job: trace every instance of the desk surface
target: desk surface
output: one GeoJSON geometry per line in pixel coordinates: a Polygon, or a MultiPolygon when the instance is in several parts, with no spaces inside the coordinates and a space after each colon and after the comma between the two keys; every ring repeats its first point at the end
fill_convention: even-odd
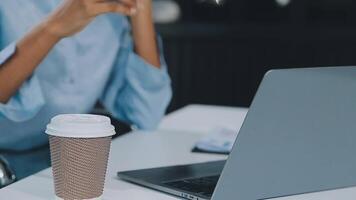
{"type": "MultiPolygon", "coordinates": [[[[140,200],[144,199],[153,200],[161,200],[178,199],[172,196],[131,184],[117,179],[115,175],[117,171],[121,171],[154,167],[185,164],[217,160],[226,159],[226,156],[191,153],[190,151],[196,141],[212,128],[219,126],[225,126],[239,129],[245,116],[247,109],[210,106],[205,106],[193,105],[184,108],[167,116],[162,122],[158,130],[153,132],[144,132],[140,131],[131,133],[123,136],[113,141],[110,155],[104,195],[104,200],[117,199],[123,199],[140,200]]],[[[5,197],[9,200],[15,199],[38,200],[42,200],[53,199],[54,195],[51,171],[51,169],[48,169],[29,177],[1,190],[0,191],[0,197],[5,197]]],[[[356,188],[345,189],[281,198],[277,200],[326,200],[337,199],[350,200],[355,198],[356,194],[356,188]]]]}

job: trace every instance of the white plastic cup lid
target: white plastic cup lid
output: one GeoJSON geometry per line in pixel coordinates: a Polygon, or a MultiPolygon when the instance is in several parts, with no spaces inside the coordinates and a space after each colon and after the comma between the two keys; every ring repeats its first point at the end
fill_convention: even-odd
{"type": "Polygon", "coordinates": [[[51,122],[47,126],[47,128],[45,132],[49,135],[61,137],[78,138],[93,138],[106,137],[111,136],[116,134],[115,129],[111,122],[110,118],[106,117],[107,116],[84,114],[61,114],[63,115],[58,115],[51,119],[51,122]]]}

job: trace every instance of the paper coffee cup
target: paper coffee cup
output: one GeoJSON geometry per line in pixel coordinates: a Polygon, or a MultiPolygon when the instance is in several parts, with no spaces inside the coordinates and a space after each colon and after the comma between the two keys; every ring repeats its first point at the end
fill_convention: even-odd
{"type": "Polygon", "coordinates": [[[54,179],[55,193],[57,199],[71,200],[100,199],[103,193],[106,172],[111,141],[111,137],[115,134],[115,130],[108,117],[95,115],[69,114],[55,116],[47,126],[46,132],[49,136],[51,154],[52,170],[54,179]]]}

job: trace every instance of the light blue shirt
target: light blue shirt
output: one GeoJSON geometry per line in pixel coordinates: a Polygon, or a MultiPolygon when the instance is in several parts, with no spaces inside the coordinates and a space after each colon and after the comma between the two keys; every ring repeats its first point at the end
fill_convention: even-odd
{"type": "MultiPolygon", "coordinates": [[[[155,68],[146,62],[133,52],[133,44],[131,36],[129,23],[125,17],[115,14],[107,14],[99,17],[81,32],[72,37],[64,39],[58,43],[36,70],[32,76],[6,104],[0,104],[0,149],[15,150],[29,149],[47,143],[47,138],[44,132],[45,126],[54,115],[65,113],[89,113],[98,100],[117,118],[138,126],[143,129],[154,129],[164,114],[171,97],[171,87],[164,60],[161,58],[161,69],[155,68]]],[[[43,19],[63,1],[60,0],[0,0],[0,64],[6,62],[16,51],[15,42],[23,37],[26,33],[43,19]]]]}

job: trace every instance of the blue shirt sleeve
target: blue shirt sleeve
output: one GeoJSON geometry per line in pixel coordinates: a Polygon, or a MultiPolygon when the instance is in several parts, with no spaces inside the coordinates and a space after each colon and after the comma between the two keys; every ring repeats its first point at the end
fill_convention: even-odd
{"type": "Polygon", "coordinates": [[[121,49],[119,52],[115,68],[109,81],[103,96],[102,102],[107,109],[116,117],[136,126],[141,129],[155,129],[162,118],[171,99],[172,94],[170,77],[167,72],[167,67],[162,52],[162,44],[160,38],[159,40],[161,67],[159,68],[152,66],[144,60],[133,51],[133,44],[128,24],[126,29],[123,33],[121,40],[122,44],[121,49]]]}
{"type": "MultiPolygon", "coordinates": [[[[40,87],[39,81],[34,74],[30,79],[26,81],[12,98],[5,104],[0,103],[0,119],[4,117],[8,119],[16,122],[25,121],[31,118],[37,114],[40,109],[44,104],[44,100],[41,88],[40,87]]],[[[16,49],[16,44],[14,43],[9,45],[4,49],[0,53],[0,66],[8,60],[15,53],[16,49]]]]}

